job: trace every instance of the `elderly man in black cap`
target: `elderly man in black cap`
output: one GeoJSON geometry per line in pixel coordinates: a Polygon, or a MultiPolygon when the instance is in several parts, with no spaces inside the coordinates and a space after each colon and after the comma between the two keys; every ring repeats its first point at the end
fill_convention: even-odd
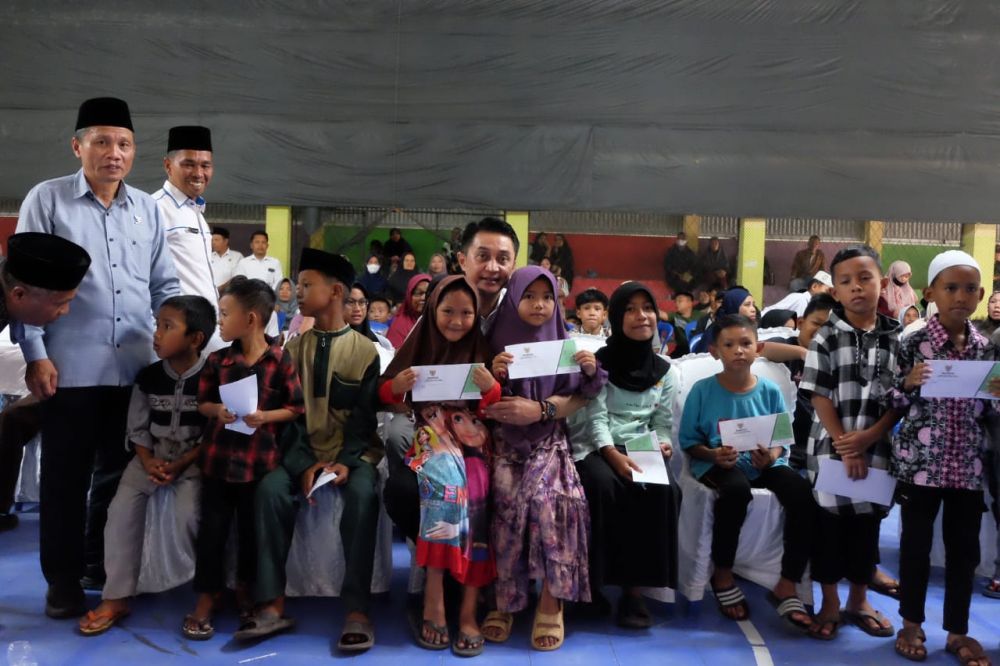
{"type": "Polygon", "coordinates": [[[94,98],[81,104],[71,146],[83,167],[75,174],[38,183],[25,197],[19,214],[18,231],[41,232],[72,240],[87,250],[94,262],[80,285],[74,308],[65,316],[43,327],[27,327],[21,347],[27,362],[26,383],[31,393],[42,399],[42,438],[40,544],[41,567],[49,585],[45,611],[51,617],[75,617],[85,612],[81,579],[98,586],[103,582],[103,532],[108,506],[129,456],[123,445],[131,387],[138,371],[153,361],[153,317],[164,300],[179,293],[179,285],[156,205],[149,195],[125,184],[124,180],[131,169],[136,150],[128,104],[117,98],[94,98]]]}
{"type": "MultiPolygon", "coordinates": [[[[91,263],[90,257],[83,248],[63,238],[41,233],[14,234],[8,241],[8,258],[0,261],[0,332],[10,324],[12,342],[23,339],[25,325],[44,326],[67,313],[79,285],[91,263]]],[[[24,445],[34,437],[40,426],[40,411],[37,399],[29,395],[10,406],[0,415],[0,531],[11,529],[18,523],[16,514],[10,513],[19,474],[24,445]]]]}
{"type": "MultiPolygon", "coordinates": [[[[201,296],[214,305],[218,316],[218,293],[213,273],[212,256],[212,233],[204,217],[205,200],[203,195],[212,177],[214,170],[210,129],[199,126],[176,126],[169,130],[167,152],[163,162],[167,177],[162,188],[151,195],[157,204],[166,235],[167,243],[176,268],[182,294],[201,296]]],[[[205,349],[206,353],[216,351],[226,345],[216,331],[205,349]]]]}

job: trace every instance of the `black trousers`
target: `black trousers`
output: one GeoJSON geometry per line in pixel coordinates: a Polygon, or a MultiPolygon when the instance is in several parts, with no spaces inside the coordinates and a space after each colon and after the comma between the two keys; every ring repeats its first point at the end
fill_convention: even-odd
{"type": "Polygon", "coordinates": [[[822,584],[834,584],[845,578],[852,583],[867,585],[871,580],[875,566],[879,559],[878,548],[879,532],[882,516],[877,514],[838,515],[820,508],[817,512],[815,547],[813,553],[811,573],[814,580],[822,584]]]}
{"type": "Polygon", "coordinates": [[[718,492],[714,508],[712,559],[717,568],[732,568],[737,550],[740,532],[746,516],[747,508],[752,499],[751,488],[766,488],[776,495],[785,512],[781,576],[795,583],[800,582],[807,566],[812,547],[816,508],[809,482],[786,465],[773,465],[765,469],[752,483],[739,468],[723,469],[715,465],[701,477],[701,481],[718,492]]]}
{"type": "Polygon", "coordinates": [[[43,574],[49,584],[77,585],[83,573],[103,579],[104,543],[103,534],[109,505],[116,491],[121,474],[130,457],[126,444],[126,418],[132,387],[59,388],[54,396],[42,402],[42,442],[40,500],[40,557],[43,574]]]}
{"type": "Polygon", "coordinates": [[[396,414],[387,426],[385,434],[385,447],[388,471],[388,477],[383,490],[383,500],[388,515],[404,536],[416,543],[420,522],[420,498],[416,473],[404,463],[404,456],[411,443],[414,427],[413,423],[405,414],[396,414]]]}
{"type": "Polygon", "coordinates": [[[605,584],[624,586],[677,587],[678,553],[677,533],[682,494],[669,467],[667,471],[671,481],[671,485],[641,484],[627,480],[616,474],[599,452],[593,452],[575,464],[589,505],[591,528],[589,557],[591,588],[595,593],[605,584]]]}
{"type": "Polygon", "coordinates": [[[226,563],[226,549],[234,513],[237,526],[237,582],[248,584],[255,581],[257,561],[254,524],[255,520],[254,508],[256,491],[259,481],[243,483],[233,483],[202,476],[201,517],[196,547],[196,565],[193,585],[196,592],[211,594],[223,591],[226,585],[225,567],[226,563]]]}
{"type": "Polygon", "coordinates": [[[27,395],[6,407],[0,415],[0,513],[9,513],[13,504],[23,456],[23,450],[26,445],[41,429],[42,413],[41,403],[33,396],[27,395]]]}
{"type": "Polygon", "coordinates": [[[976,567],[980,561],[980,543],[979,538],[982,516],[985,510],[983,491],[928,487],[898,483],[896,497],[901,509],[902,534],[900,544],[900,615],[908,621],[922,623],[925,619],[924,610],[930,570],[930,559],[935,519],[943,504],[942,530],[946,556],[943,628],[950,633],[963,634],[968,633],[968,618],[976,567]]]}

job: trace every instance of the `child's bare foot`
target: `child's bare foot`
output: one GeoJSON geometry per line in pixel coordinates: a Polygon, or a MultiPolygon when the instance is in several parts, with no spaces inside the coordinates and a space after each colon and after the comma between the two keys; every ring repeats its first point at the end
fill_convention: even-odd
{"type": "Polygon", "coordinates": [[[104,600],[93,610],[88,612],[80,619],[78,624],[80,632],[85,635],[97,635],[105,632],[113,626],[121,619],[129,614],[128,598],[104,600]]]}

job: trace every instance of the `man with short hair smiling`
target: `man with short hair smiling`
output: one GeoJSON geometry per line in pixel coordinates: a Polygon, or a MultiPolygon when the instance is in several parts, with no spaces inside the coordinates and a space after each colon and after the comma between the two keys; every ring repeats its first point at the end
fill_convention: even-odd
{"type": "Polygon", "coordinates": [[[128,458],[124,445],[127,409],[136,373],[152,361],[153,315],[166,299],[179,293],[179,285],[156,205],[149,195],[125,184],[136,151],[128,104],[117,98],[94,98],[81,104],[71,146],[83,167],[75,174],[39,183],[24,197],[16,230],[53,234],[72,241],[86,249],[93,261],[79,289],[75,306],[68,314],[42,328],[27,326],[21,346],[27,365],[25,381],[31,393],[43,400],[41,481],[40,554],[42,569],[49,586],[45,611],[50,617],[74,617],[85,611],[81,579],[84,575],[95,587],[103,583],[103,532],[108,507],[128,458]]]}
{"type": "MultiPolygon", "coordinates": [[[[176,126],[169,129],[167,151],[163,161],[167,177],[162,188],[152,195],[157,204],[165,230],[166,238],[178,275],[182,294],[200,296],[212,303],[218,316],[218,293],[215,283],[211,261],[211,233],[203,215],[205,204],[203,195],[213,175],[212,143],[210,129],[199,126],[176,126]]],[[[212,352],[226,346],[216,331],[205,348],[205,352],[212,352]]]]}

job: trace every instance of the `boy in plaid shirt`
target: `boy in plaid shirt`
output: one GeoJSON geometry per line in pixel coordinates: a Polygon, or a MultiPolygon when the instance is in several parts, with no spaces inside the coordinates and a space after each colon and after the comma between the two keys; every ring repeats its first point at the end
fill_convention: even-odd
{"type": "MultiPolygon", "coordinates": [[[[865,479],[869,468],[888,469],[890,448],[889,434],[899,416],[888,408],[889,392],[893,385],[898,353],[898,323],[876,312],[883,280],[878,253],[867,245],[846,248],[837,253],[831,265],[837,307],[831,312],[828,322],[817,332],[809,348],[800,390],[810,396],[815,411],[807,449],[807,468],[810,481],[815,485],[821,458],[841,459],[850,478],[865,479]]],[[[890,622],[867,601],[867,587],[878,559],[878,528],[889,507],[813,490],[819,506],[815,555],[812,564],[812,577],[822,585],[823,602],[810,635],[827,641],[835,636],[841,616],[837,581],[847,577],[851,590],[842,617],[872,636],[890,637],[894,631],[890,622]]]]}
{"type": "Polygon", "coordinates": [[[184,619],[182,633],[191,640],[206,640],[215,634],[210,615],[225,586],[225,549],[234,512],[237,520],[238,546],[238,593],[249,607],[249,590],[256,573],[256,548],[254,528],[254,498],[259,481],[280,464],[279,436],[282,423],[293,420],[304,412],[303,394],[294,364],[281,347],[265,337],[264,330],[275,307],[275,294],[265,282],[238,276],[230,282],[219,303],[219,330],[224,341],[232,341],[232,345],[209,355],[202,373],[199,391],[199,412],[208,419],[201,461],[203,479],[200,529],[197,541],[194,586],[199,595],[195,611],[184,619]],[[255,430],[249,435],[225,428],[239,418],[221,403],[219,387],[255,375],[258,383],[258,410],[241,418],[244,423],[255,430]]]}

